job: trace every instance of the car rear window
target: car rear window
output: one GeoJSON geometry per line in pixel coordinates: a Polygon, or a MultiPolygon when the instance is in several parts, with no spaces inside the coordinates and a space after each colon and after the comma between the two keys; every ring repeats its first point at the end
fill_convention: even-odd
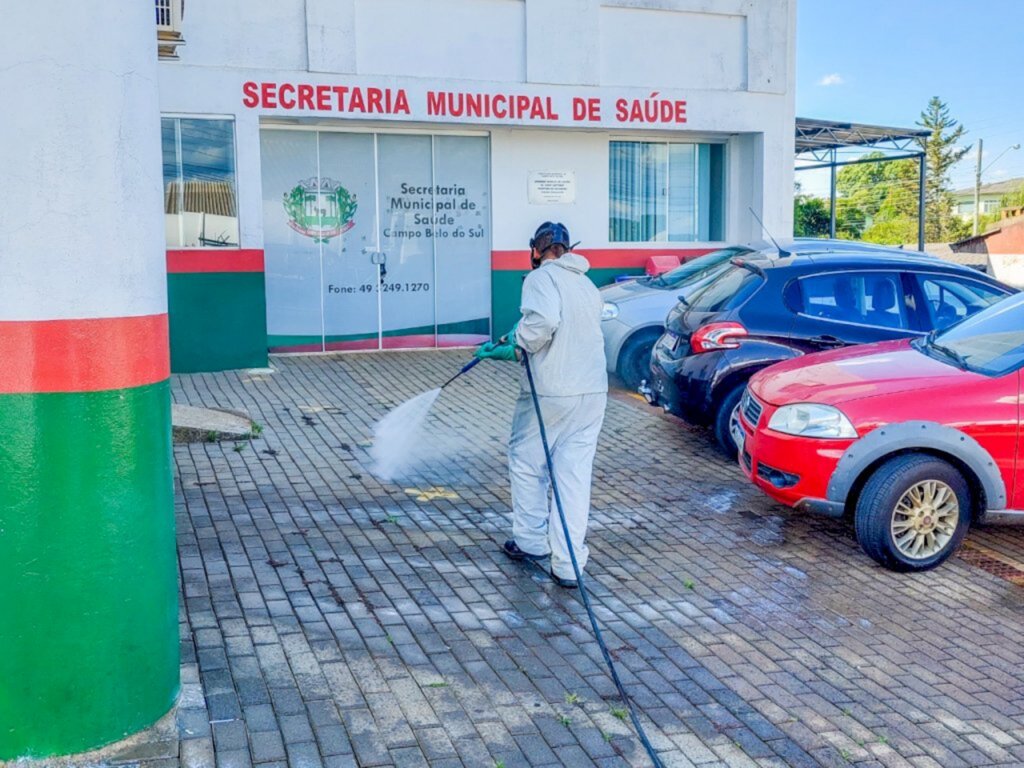
{"type": "Polygon", "coordinates": [[[748,249],[742,248],[727,248],[708,253],[691,260],[674,269],[654,278],[651,283],[657,286],[676,289],[689,280],[703,279],[716,271],[723,271],[728,268],[728,262],[739,255],[752,252],[748,249]]]}
{"type": "Polygon", "coordinates": [[[735,308],[740,305],[764,282],[764,278],[760,272],[741,263],[735,263],[705,289],[697,294],[689,303],[689,309],[702,312],[720,312],[735,308]]]}

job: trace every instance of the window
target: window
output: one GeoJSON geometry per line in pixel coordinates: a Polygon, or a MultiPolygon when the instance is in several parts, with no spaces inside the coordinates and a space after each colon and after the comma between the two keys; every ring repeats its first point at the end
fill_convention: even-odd
{"type": "Polygon", "coordinates": [[[918,348],[927,353],[930,348],[935,354],[941,355],[942,349],[935,350],[935,344],[945,347],[959,355],[970,369],[989,376],[1000,376],[1020,367],[1024,361],[1024,294],[1018,294],[992,306],[937,336],[933,342],[923,338],[918,344],[918,348]]]}
{"type": "Polygon", "coordinates": [[[612,141],[610,145],[609,180],[609,238],[610,242],[695,241],[723,240],[724,145],[612,141]]]}
{"type": "Polygon", "coordinates": [[[660,288],[677,289],[684,285],[690,285],[724,272],[729,268],[729,262],[736,257],[752,252],[742,247],[734,247],[711,252],[700,256],[685,263],[663,274],[650,279],[651,284],[660,288]]]}
{"type": "Polygon", "coordinates": [[[999,211],[1001,206],[999,200],[986,200],[982,202],[982,209],[983,213],[989,213],[999,211]]]}
{"type": "Polygon", "coordinates": [[[752,293],[764,283],[764,278],[761,273],[749,267],[735,264],[697,295],[688,303],[691,310],[699,312],[720,312],[732,309],[743,304],[752,293]]]}
{"type": "Polygon", "coordinates": [[[802,306],[797,310],[809,316],[840,322],[887,328],[908,328],[905,298],[899,274],[878,272],[874,273],[839,273],[811,276],[799,280],[799,300],[802,306]]]}
{"type": "Polygon", "coordinates": [[[162,118],[162,135],[166,241],[169,248],[239,247],[235,169],[234,125],[232,120],[172,118],[162,118]]]}
{"type": "Polygon", "coordinates": [[[917,279],[926,298],[933,328],[941,330],[994,303],[1005,296],[1005,292],[976,281],[949,277],[918,275],[917,279]]]}
{"type": "Polygon", "coordinates": [[[181,24],[183,12],[184,0],[155,0],[155,9],[159,59],[178,59],[177,48],[185,43],[181,33],[181,24]]]}

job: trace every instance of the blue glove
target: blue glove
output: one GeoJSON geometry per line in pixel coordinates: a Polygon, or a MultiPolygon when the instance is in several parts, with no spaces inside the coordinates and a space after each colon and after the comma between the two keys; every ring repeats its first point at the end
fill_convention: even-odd
{"type": "Polygon", "coordinates": [[[517,357],[515,345],[511,343],[498,341],[500,342],[486,342],[476,349],[474,356],[480,359],[490,359],[512,361],[517,361],[517,357]]]}

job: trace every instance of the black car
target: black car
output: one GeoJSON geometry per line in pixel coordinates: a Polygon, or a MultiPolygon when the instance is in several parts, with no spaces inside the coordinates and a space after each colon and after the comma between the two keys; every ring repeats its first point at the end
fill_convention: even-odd
{"type": "Polygon", "coordinates": [[[784,253],[774,260],[737,258],[720,278],[685,303],[681,302],[667,315],[666,330],[654,347],[650,363],[651,379],[639,388],[651,404],[659,406],[693,424],[711,426],[726,455],[736,456],[729,425],[748,379],[758,370],[777,362],[813,352],[849,345],[924,335],[934,329],[942,329],[1016,291],[979,271],[925,256],[864,253],[784,253]]]}

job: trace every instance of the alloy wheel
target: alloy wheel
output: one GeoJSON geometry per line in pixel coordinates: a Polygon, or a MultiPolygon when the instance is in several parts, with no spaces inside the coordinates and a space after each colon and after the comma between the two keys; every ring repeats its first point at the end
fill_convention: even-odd
{"type": "Polygon", "coordinates": [[[913,560],[925,559],[943,550],[955,534],[960,514],[960,506],[956,494],[950,486],[940,480],[926,480],[917,483],[909,488],[898,501],[893,511],[890,528],[894,543],[902,555],[913,560]]]}

